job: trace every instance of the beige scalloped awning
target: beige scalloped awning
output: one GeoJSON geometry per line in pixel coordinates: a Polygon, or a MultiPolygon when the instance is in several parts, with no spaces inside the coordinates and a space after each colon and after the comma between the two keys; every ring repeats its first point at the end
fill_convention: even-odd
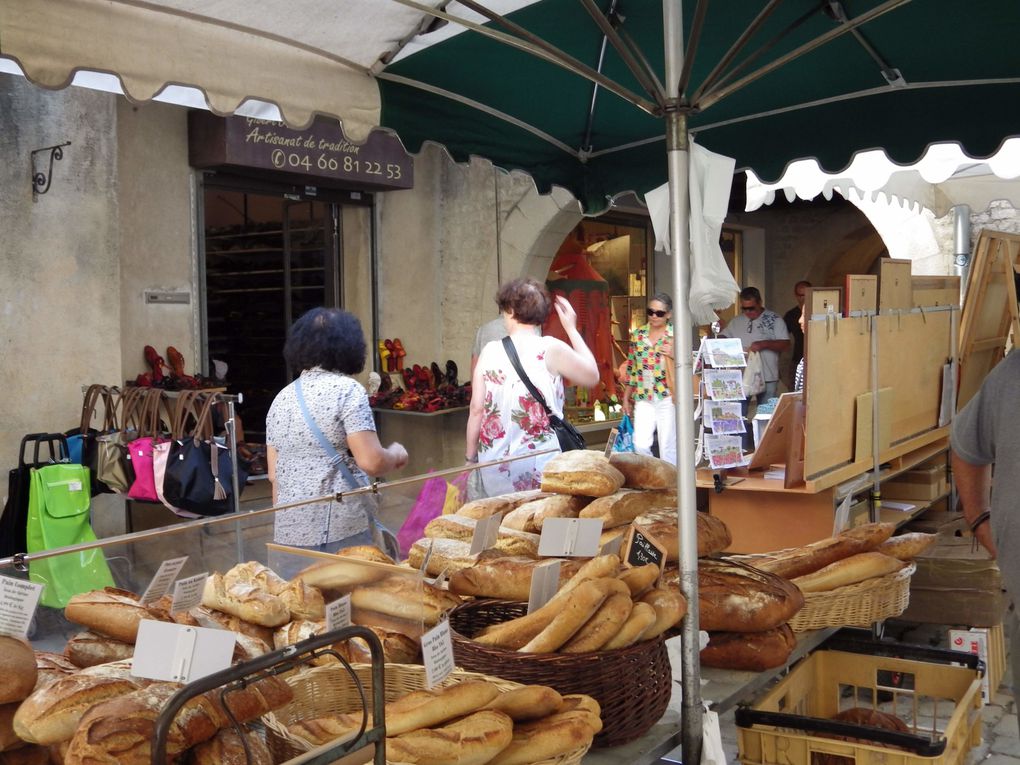
{"type": "Polygon", "coordinates": [[[33,83],[52,90],[68,86],[77,70],[105,72],[119,77],[125,96],[137,102],[150,100],[170,83],[201,89],[212,112],[228,116],[250,97],[275,104],[290,127],[305,128],[317,113],[339,117],[349,138],[359,142],[379,123],[380,95],[371,71],[380,57],[396,49],[404,31],[409,35],[421,21],[421,14],[395,3],[380,3],[376,0],[305,0],[283,3],[267,3],[248,0],[161,0],[160,4],[117,0],[0,0],[0,55],[14,59],[33,83]]]}

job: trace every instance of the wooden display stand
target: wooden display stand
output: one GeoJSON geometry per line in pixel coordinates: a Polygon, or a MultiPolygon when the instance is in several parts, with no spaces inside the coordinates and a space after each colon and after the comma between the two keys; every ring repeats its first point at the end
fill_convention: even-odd
{"type": "MultiPolygon", "coordinates": [[[[948,448],[948,426],[940,426],[944,366],[954,357],[956,307],[933,305],[915,309],[910,274],[899,261],[883,262],[878,288],[878,314],[841,317],[837,290],[818,290],[826,299],[826,314],[807,322],[805,337],[805,387],[802,419],[784,423],[785,445],[769,444],[770,457],[752,460],[751,466],[765,468],[784,461],[775,457],[786,451],[786,479],[767,479],[757,470],[727,471],[742,478],[727,485],[722,492],[708,491],[709,511],[727,523],[733,538],[729,551],[745,553],[762,552],[801,545],[832,535],[836,504],[847,495],[868,490],[875,466],[883,465],[880,481],[913,467],[948,448]],[[872,400],[878,392],[877,423],[872,400]],[[802,444],[802,465],[795,446],[802,444]]],[[[713,487],[711,471],[699,471],[698,487],[713,487]]],[[[921,296],[926,303],[932,295],[944,300],[944,290],[921,296]]],[[[767,427],[763,447],[771,436],[767,427]]]]}

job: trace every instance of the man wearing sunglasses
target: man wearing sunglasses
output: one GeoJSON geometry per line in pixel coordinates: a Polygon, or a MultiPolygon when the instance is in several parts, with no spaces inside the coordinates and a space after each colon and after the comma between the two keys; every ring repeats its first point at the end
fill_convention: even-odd
{"type": "Polygon", "coordinates": [[[721,334],[725,337],[741,339],[744,352],[759,352],[765,380],[765,390],[757,395],[757,402],[762,403],[776,396],[779,377],[779,355],[790,346],[789,334],[784,319],[774,312],[764,308],[760,291],[755,287],[746,287],[740,292],[739,301],[740,313],[728,322],[721,334]]]}

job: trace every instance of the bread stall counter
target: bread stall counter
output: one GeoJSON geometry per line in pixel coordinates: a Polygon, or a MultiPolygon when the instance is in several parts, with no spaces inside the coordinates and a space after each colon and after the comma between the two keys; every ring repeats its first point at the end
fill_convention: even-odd
{"type": "MultiPolygon", "coordinates": [[[[146,719],[149,726],[176,687],[133,675],[130,660],[163,661],[171,671],[173,651],[154,656],[141,638],[148,629],[208,628],[232,632],[233,661],[254,661],[323,633],[338,617],[331,603],[373,634],[399,687],[386,687],[386,721],[437,698],[422,667],[421,645],[432,628],[449,623],[456,669],[443,683],[466,697],[456,716],[474,720],[468,729],[494,750],[493,763],[533,762],[558,757],[565,762],[652,762],[674,746],[679,722],[677,628],[687,608],[672,564],[677,558],[676,470],[667,463],[637,455],[574,451],[549,461],[539,489],[477,500],[429,523],[401,566],[376,547],[351,548],[339,556],[301,553],[271,544],[265,519],[279,508],[208,518],[57,550],[0,560],[2,582],[32,582],[35,563],[54,557],[108,569],[115,588],[84,589],[59,605],[43,606],[23,626],[36,652],[22,658],[24,677],[45,675],[48,685],[24,682],[7,699],[12,724],[0,731],[2,747],[19,745],[43,757],[52,746],[68,750],[67,763],[77,763],[84,742],[100,739],[96,757],[128,763],[148,761],[147,738],[132,745],[131,757],[113,753],[121,720],[146,719]],[[527,615],[532,574],[548,559],[537,554],[544,524],[570,518],[598,520],[604,531],[594,556],[561,558],[551,601],[527,615]],[[631,542],[637,533],[661,542],[666,571],[632,556],[631,542]],[[470,552],[476,529],[498,515],[495,538],[483,553],[470,552]],[[86,710],[97,701],[125,699],[135,706],[104,709],[102,717],[86,710]],[[285,579],[276,572],[289,569],[300,573],[285,579]]],[[[699,567],[701,624],[713,635],[701,663],[730,669],[706,669],[706,698],[723,706],[734,703],[824,639],[830,630],[794,633],[790,626],[807,599],[791,581],[801,556],[781,556],[767,564],[786,576],[706,556],[699,567]]],[[[349,705],[350,681],[336,675],[339,665],[322,655],[319,664],[267,689],[243,716],[262,720],[273,762],[292,757],[360,727],[361,717],[349,705]],[[342,698],[346,706],[321,706],[321,699],[342,698]]],[[[449,717],[412,717],[411,727],[397,735],[390,727],[391,746],[422,748],[461,729],[449,717]]],[[[717,555],[731,541],[725,523],[698,513],[699,556],[717,555]]],[[[170,735],[179,753],[219,737],[227,717],[212,709],[209,724],[170,735]]],[[[851,540],[877,540],[873,527],[802,552],[818,565],[826,555],[858,549],[851,540]]],[[[337,654],[354,664],[371,660],[369,643],[354,638],[332,645],[337,654]]],[[[479,754],[474,744],[465,752],[441,748],[436,762],[455,763],[479,754]]],[[[381,494],[399,488],[396,482],[381,486],[381,494]]]]}

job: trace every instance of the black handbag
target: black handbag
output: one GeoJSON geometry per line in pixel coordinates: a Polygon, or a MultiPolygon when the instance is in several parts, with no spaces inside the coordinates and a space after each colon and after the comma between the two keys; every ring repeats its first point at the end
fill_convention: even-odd
{"type": "Polygon", "coordinates": [[[505,350],[518,375],[530,393],[546,412],[551,426],[557,438],[561,451],[579,450],[587,448],[584,437],[572,424],[556,415],[551,411],[544,398],[524,371],[515,348],[510,337],[504,337],[502,341],[505,350]]]}
{"type": "Polygon", "coordinates": [[[9,470],[7,499],[0,517],[0,558],[28,552],[26,534],[29,506],[29,497],[32,471],[50,464],[68,460],[67,440],[62,434],[35,433],[24,436],[20,445],[18,466],[9,470]],[[48,457],[40,455],[40,445],[45,445],[48,449],[48,457]],[[27,447],[33,447],[33,455],[31,460],[26,460],[27,447]]]}
{"type": "MultiPolygon", "coordinates": [[[[213,437],[211,422],[211,407],[218,401],[214,394],[208,398],[200,416],[193,437],[173,441],[170,446],[162,488],[166,502],[175,507],[204,516],[215,516],[234,511],[233,482],[233,464],[229,448],[218,444],[213,437]]],[[[238,487],[243,487],[248,477],[243,466],[239,461],[238,466],[238,487]]]]}

